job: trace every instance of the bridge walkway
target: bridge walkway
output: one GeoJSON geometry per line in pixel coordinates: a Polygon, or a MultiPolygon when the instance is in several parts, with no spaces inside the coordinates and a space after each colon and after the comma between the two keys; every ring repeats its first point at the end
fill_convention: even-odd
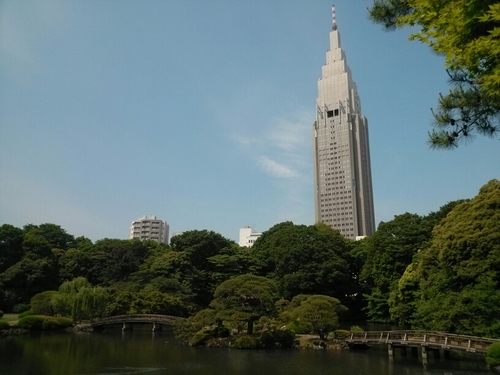
{"type": "Polygon", "coordinates": [[[374,344],[387,344],[389,355],[393,355],[393,349],[396,347],[414,347],[422,349],[422,358],[427,358],[427,349],[436,350],[456,350],[477,353],[486,353],[488,346],[496,342],[500,342],[498,339],[452,334],[444,332],[432,331],[424,331],[402,330],[400,331],[381,331],[351,332],[349,338],[345,340],[349,345],[374,344]]]}

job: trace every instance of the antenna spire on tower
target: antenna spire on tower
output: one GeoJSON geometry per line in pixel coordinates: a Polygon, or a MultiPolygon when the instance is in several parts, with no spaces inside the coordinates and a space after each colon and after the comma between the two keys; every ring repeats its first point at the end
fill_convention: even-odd
{"type": "Polygon", "coordinates": [[[336,5],[332,4],[332,30],[337,30],[336,15],[335,10],[335,6],[336,5]]]}

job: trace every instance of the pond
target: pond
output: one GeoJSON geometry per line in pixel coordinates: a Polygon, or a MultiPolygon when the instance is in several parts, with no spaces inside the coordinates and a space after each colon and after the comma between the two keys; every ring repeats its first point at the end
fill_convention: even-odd
{"type": "Polygon", "coordinates": [[[224,374],[259,375],[271,374],[302,375],[330,374],[355,375],[393,375],[440,374],[446,375],[479,374],[492,374],[486,367],[483,357],[470,354],[453,353],[451,357],[446,359],[442,355],[438,358],[430,357],[425,365],[421,359],[411,355],[411,351],[405,356],[398,351],[390,358],[385,347],[374,347],[365,351],[333,350],[240,350],[232,348],[197,348],[181,345],[170,330],[152,333],[149,329],[139,330],[134,328],[134,331],[121,332],[120,330],[97,333],[42,333],[5,337],[0,338],[0,375],[113,375],[117,374],[186,375],[219,375],[224,374]]]}

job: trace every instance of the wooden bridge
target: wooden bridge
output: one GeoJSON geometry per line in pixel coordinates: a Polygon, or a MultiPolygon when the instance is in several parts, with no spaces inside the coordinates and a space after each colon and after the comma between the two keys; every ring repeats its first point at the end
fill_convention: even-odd
{"type": "Polygon", "coordinates": [[[104,329],[107,325],[114,325],[121,324],[123,331],[127,330],[131,330],[133,324],[142,323],[152,323],[152,331],[157,331],[162,329],[162,325],[166,324],[171,325],[175,320],[180,319],[180,317],[167,315],[143,314],[136,314],[134,315],[121,315],[106,317],[92,323],[91,325],[92,329],[96,330],[100,330],[104,329]]]}
{"type": "Polygon", "coordinates": [[[381,331],[351,332],[349,337],[345,340],[350,346],[376,344],[388,344],[388,354],[392,357],[394,348],[404,348],[408,347],[415,348],[421,348],[422,352],[422,358],[426,359],[429,350],[456,350],[477,353],[486,353],[488,346],[496,342],[500,342],[498,339],[494,339],[470,336],[451,334],[445,332],[427,331],[381,331]]]}

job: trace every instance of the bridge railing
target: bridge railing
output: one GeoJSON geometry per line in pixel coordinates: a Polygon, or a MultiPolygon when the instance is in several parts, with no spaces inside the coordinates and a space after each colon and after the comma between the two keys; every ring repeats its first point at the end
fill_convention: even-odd
{"type": "Polygon", "coordinates": [[[132,315],[118,315],[106,317],[94,321],[94,324],[101,324],[117,322],[117,323],[122,322],[159,322],[157,323],[166,322],[171,322],[180,318],[175,316],[154,314],[136,314],[132,315]]]}
{"type": "Polygon", "coordinates": [[[445,349],[460,349],[473,352],[476,351],[485,352],[488,346],[495,342],[500,342],[500,340],[480,337],[452,334],[444,332],[430,331],[367,331],[365,332],[351,332],[348,342],[357,343],[393,343],[403,345],[411,345],[420,344],[421,346],[438,347],[445,349]]]}

